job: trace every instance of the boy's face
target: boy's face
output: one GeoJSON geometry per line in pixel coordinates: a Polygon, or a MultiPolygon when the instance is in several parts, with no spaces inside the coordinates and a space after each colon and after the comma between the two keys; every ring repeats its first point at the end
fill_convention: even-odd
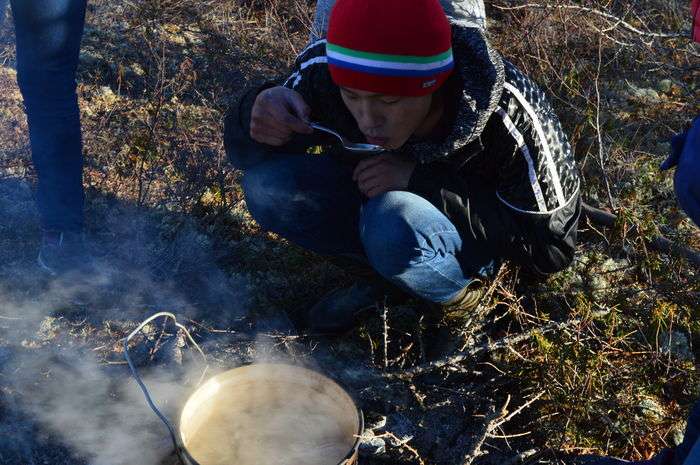
{"type": "Polygon", "coordinates": [[[369,92],[351,88],[341,87],[341,95],[345,104],[355,119],[360,129],[365,136],[368,143],[383,146],[388,149],[398,149],[419,129],[426,120],[431,108],[432,95],[417,97],[394,96],[369,92]]]}

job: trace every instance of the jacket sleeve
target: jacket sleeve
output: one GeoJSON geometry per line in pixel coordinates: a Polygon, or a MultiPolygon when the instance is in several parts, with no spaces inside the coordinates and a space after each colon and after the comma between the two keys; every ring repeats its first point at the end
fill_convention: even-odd
{"type": "Polygon", "coordinates": [[[240,97],[238,101],[228,109],[224,122],[224,148],[231,164],[238,169],[247,169],[256,164],[264,153],[273,148],[257,142],[250,137],[250,125],[252,109],[257,95],[264,90],[275,86],[275,83],[267,83],[261,86],[249,89],[240,97]]]}
{"type": "Polygon", "coordinates": [[[540,273],[553,273],[566,267],[573,261],[581,205],[579,188],[580,180],[572,149],[557,117],[542,90],[512,65],[506,64],[506,80],[502,97],[483,134],[488,155],[501,165],[495,187],[495,194],[499,201],[503,220],[512,229],[508,249],[514,260],[540,273]]]}
{"type": "Polygon", "coordinates": [[[256,163],[262,153],[303,153],[310,147],[314,145],[320,145],[328,139],[324,136],[314,135],[295,135],[289,143],[281,147],[275,147],[259,143],[252,139],[250,135],[250,127],[252,110],[257,97],[262,91],[280,85],[298,91],[313,111],[318,108],[323,96],[317,89],[328,87],[319,78],[323,77],[322,69],[319,65],[326,64],[325,49],[325,41],[317,41],[302,51],[297,58],[290,74],[287,78],[277,81],[273,81],[251,88],[244,93],[235,104],[230,107],[226,115],[224,125],[224,145],[230,161],[236,168],[246,169],[256,163]]]}
{"type": "Polygon", "coordinates": [[[572,262],[575,250],[578,220],[580,213],[579,178],[571,148],[552,109],[541,90],[510,65],[505,88],[498,106],[490,118],[475,147],[466,146],[466,153],[457,153],[443,160],[417,165],[409,183],[409,190],[429,200],[451,220],[462,234],[469,234],[489,247],[493,256],[508,259],[539,274],[547,274],[562,270],[572,262]],[[472,156],[471,152],[482,151],[462,167],[460,158],[472,156]]]}

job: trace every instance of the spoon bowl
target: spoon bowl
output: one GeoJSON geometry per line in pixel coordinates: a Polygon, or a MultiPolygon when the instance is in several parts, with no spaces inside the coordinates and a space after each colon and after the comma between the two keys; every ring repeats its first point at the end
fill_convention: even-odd
{"type": "Polygon", "coordinates": [[[342,147],[349,151],[358,153],[373,154],[384,152],[385,150],[382,146],[364,143],[354,143],[349,141],[337,132],[333,130],[313,122],[308,124],[313,128],[333,135],[340,140],[342,147]]]}

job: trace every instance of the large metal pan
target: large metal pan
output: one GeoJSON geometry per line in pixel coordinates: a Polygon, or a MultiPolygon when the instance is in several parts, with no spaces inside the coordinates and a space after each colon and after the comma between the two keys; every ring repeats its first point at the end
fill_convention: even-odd
{"type": "Polygon", "coordinates": [[[177,454],[184,465],[317,465],[353,465],[357,464],[359,442],[364,426],[362,414],[351,397],[336,382],[312,370],[287,364],[255,364],[229,370],[211,377],[191,394],[182,407],[177,430],[158,409],[138,373],[129,355],[128,342],[146,325],[158,317],[171,317],[205,359],[205,355],[196,344],[185,327],[179,324],[172,313],[161,312],[144,321],[124,340],[124,353],[133,375],[143,392],[149,405],[167,427],[177,454]]]}

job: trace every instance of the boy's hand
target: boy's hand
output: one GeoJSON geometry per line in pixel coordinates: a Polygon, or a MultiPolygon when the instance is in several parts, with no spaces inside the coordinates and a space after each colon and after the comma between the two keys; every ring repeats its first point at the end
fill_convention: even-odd
{"type": "Polygon", "coordinates": [[[310,109],[300,94],[294,90],[278,86],[262,91],[256,98],[251,114],[250,135],[255,141],[274,146],[281,146],[289,142],[294,133],[310,134],[314,131],[306,122],[310,114],[310,109]]]}
{"type": "Polygon", "coordinates": [[[416,161],[403,158],[395,154],[390,154],[377,155],[360,161],[356,167],[353,174],[353,180],[357,182],[358,187],[363,194],[369,198],[393,190],[402,190],[407,187],[414,169],[416,165],[416,161]]]}

